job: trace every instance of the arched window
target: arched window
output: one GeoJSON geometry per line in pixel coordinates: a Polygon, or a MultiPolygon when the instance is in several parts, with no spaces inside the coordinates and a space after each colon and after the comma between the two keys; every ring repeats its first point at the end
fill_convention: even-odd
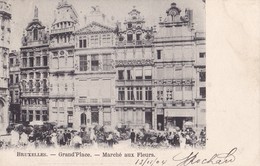
{"type": "Polygon", "coordinates": [[[35,29],[33,31],[33,38],[34,40],[38,40],[38,31],[39,30],[35,29]]]}
{"type": "Polygon", "coordinates": [[[86,115],[87,114],[83,113],[81,115],[81,125],[86,125],[86,115]]]}

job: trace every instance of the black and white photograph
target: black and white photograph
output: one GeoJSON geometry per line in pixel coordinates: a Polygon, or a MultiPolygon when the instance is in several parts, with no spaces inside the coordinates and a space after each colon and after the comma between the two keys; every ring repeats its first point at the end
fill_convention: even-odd
{"type": "MultiPolygon", "coordinates": [[[[185,166],[189,165],[234,164],[241,148],[232,144],[223,152],[215,147],[223,146],[231,141],[219,142],[225,137],[224,133],[229,130],[229,134],[241,132],[250,128],[244,121],[237,126],[239,113],[233,113],[234,117],[229,117],[222,114],[230,110],[233,97],[233,103],[252,105],[241,99],[237,99],[244,94],[232,90],[241,84],[225,84],[235,79],[235,75],[226,76],[215,72],[225,73],[238,72],[239,68],[231,64],[237,62],[235,58],[221,53],[225,48],[211,36],[228,38],[232,35],[232,40],[226,39],[229,47],[240,56],[240,47],[234,45],[233,38],[238,42],[240,41],[238,36],[241,29],[252,29],[250,22],[247,27],[237,26],[232,33],[227,23],[220,23],[227,18],[238,24],[228,10],[239,12],[226,1],[220,2],[219,12],[213,11],[217,19],[221,12],[229,16],[219,20],[209,17],[212,10],[208,10],[206,0],[21,0],[0,0],[0,137],[0,152],[16,153],[11,157],[20,158],[40,157],[47,161],[50,158],[64,158],[64,163],[40,163],[44,165],[69,165],[69,159],[81,157],[91,160],[100,160],[100,165],[122,165],[123,162],[113,164],[113,158],[120,158],[129,165],[151,166],[170,165],[185,166]],[[218,34],[218,23],[229,29],[229,33],[218,34]],[[232,99],[225,96],[215,98],[215,95],[221,96],[221,86],[224,94],[232,93],[232,99]],[[111,158],[107,164],[102,158],[111,158]],[[217,29],[208,31],[208,27],[217,29]],[[212,138],[207,133],[214,133],[212,138]],[[230,118],[229,123],[224,119],[230,118]],[[210,150],[214,145],[215,151],[210,150]],[[223,133],[216,133],[222,129],[223,133]],[[158,153],[165,151],[165,155],[158,153]]],[[[249,67],[251,59],[242,61],[249,67]]],[[[254,39],[246,39],[254,44],[254,39]]],[[[244,10],[245,18],[249,15],[244,10]]],[[[258,130],[255,137],[259,137],[258,130]]],[[[241,73],[241,77],[247,77],[241,73]]]]}
{"type": "MultiPolygon", "coordinates": [[[[165,1],[163,5],[158,1],[151,1],[151,4],[147,4],[143,1],[129,1],[125,4],[115,1],[125,11],[111,11],[112,4],[107,3],[105,7],[101,2],[76,1],[62,0],[58,1],[35,1],[35,7],[24,10],[25,18],[15,20],[18,13],[14,13],[12,18],[11,7],[8,3],[2,2],[2,51],[1,66],[3,70],[1,77],[1,89],[3,93],[1,97],[1,129],[5,135],[1,135],[1,148],[25,147],[29,146],[40,147],[61,147],[88,148],[95,145],[99,147],[110,147],[122,145],[126,147],[177,148],[205,148],[206,142],[206,70],[205,29],[205,2],[199,1],[190,3],[165,1]],[[11,24],[22,25],[12,30],[11,24]],[[156,10],[149,16],[150,7],[156,10]],[[11,50],[14,45],[17,49],[11,50]],[[47,5],[51,6],[46,9],[47,5]]],[[[16,3],[12,6],[17,9],[16,3]]],[[[27,4],[31,1],[23,1],[27,4]]]]}

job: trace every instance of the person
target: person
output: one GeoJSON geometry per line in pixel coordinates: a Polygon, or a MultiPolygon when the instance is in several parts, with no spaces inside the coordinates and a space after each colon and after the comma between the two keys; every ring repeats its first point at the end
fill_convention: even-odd
{"type": "Polygon", "coordinates": [[[135,136],[136,136],[133,128],[130,135],[131,143],[132,144],[136,143],[135,142],[135,136]]]}
{"type": "Polygon", "coordinates": [[[66,134],[66,144],[69,146],[70,145],[72,136],[70,130],[68,130],[68,132],[66,134]]]}
{"type": "Polygon", "coordinates": [[[72,145],[75,146],[73,147],[77,149],[80,148],[81,144],[82,146],[82,138],[80,137],[80,133],[75,133],[75,135],[72,140],[72,145]]]}
{"type": "Polygon", "coordinates": [[[112,132],[109,132],[107,139],[108,145],[109,147],[113,147],[113,137],[112,132]]]}
{"type": "Polygon", "coordinates": [[[58,136],[58,144],[61,146],[65,144],[65,140],[64,135],[61,130],[60,133],[59,131],[57,138],[58,136]]]}
{"type": "Polygon", "coordinates": [[[168,136],[167,137],[168,143],[169,145],[173,145],[173,137],[172,132],[169,132],[168,136]]]}
{"type": "Polygon", "coordinates": [[[28,135],[24,132],[22,132],[21,136],[19,141],[22,146],[26,146],[28,143],[28,135]]]}
{"type": "Polygon", "coordinates": [[[51,142],[54,148],[55,147],[57,146],[57,135],[54,131],[51,135],[51,142]]]}
{"type": "Polygon", "coordinates": [[[94,131],[91,127],[90,129],[90,143],[93,144],[94,144],[94,142],[96,138],[94,131]]]}
{"type": "Polygon", "coordinates": [[[175,132],[173,139],[173,143],[174,147],[179,148],[180,146],[180,137],[177,132],[176,134],[175,132]]]}
{"type": "Polygon", "coordinates": [[[19,134],[16,130],[12,130],[11,133],[11,146],[17,146],[19,141],[19,134]]]}

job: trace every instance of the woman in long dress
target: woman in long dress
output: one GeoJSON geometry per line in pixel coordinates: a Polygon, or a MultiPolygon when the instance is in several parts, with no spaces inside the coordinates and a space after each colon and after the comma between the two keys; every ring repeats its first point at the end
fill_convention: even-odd
{"type": "Polygon", "coordinates": [[[11,146],[17,146],[19,141],[19,133],[17,131],[13,130],[11,132],[11,146]]]}

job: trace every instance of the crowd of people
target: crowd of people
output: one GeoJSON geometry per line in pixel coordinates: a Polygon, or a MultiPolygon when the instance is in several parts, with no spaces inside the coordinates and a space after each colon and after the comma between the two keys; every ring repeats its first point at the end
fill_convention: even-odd
{"type": "Polygon", "coordinates": [[[179,148],[204,148],[206,144],[206,128],[202,129],[199,135],[197,135],[195,131],[191,128],[188,128],[183,131],[181,130],[175,131],[177,130],[169,131],[155,131],[151,130],[145,131],[137,131],[137,132],[132,129],[130,136],[132,146],[145,147],[155,147],[155,148],[159,147],[163,147],[170,148],[168,147],[179,148]]]}
{"type": "Polygon", "coordinates": [[[141,130],[132,129],[121,131],[123,130],[112,130],[106,131],[106,128],[102,127],[95,127],[93,128],[82,128],[80,131],[64,129],[59,129],[55,128],[53,129],[43,131],[36,128],[29,132],[25,130],[19,130],[15,129],[11,130],[9,136],[5,138],[9,139],[0,139],[0,148],[4,149],[8,148],[17,147],[17,148],[32,147],[36,148],[43,147],[52,147],[71,148],[104,147],[113,147],[114,144],[120,144],[124,139],[127,143],[127,140],[131,141],[131,147],[147,147],[158,148],[162,147],[185,148],[204,148],[206,143],[206,128],[202,129],[199,135],[191,128],[185,129],[184,131],[180,130],[166,131],[159,131],[140,129],[141,130]]]}

